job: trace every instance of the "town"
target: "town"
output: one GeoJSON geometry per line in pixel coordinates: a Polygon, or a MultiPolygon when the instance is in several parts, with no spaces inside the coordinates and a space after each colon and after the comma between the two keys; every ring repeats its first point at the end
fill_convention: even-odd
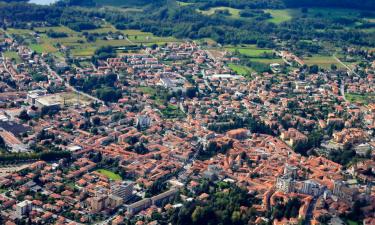
{"type": "Polygon", "coordinates": [[[317,70],[286,50],[276,52],[285,62],[271,64],[271,72],[258,73],[252,72],[250,78],[238,74],[229,67],[240,60],[233,52],[214,50],[193,41],[174,42],[144,48],[136,52],[125,52],[112,56],[110,48],[102,47],[98,52],[109,56],[80,66],[74,65],[63,58],[59,61],[48,54],[39,54],[11,37],[4,34],[0,67],[0,137],[1,158],[0,179],[0,223],[8,225],[18,224],[126,224],[131,221],[137,224],[160,224],[157,218],[166,218],[171,210],[178,210],[191,202],[206,202],[213,194],[209,188],[203,189],[202,184],[225,186],[219,193],[226,193],[232,185],[242,188],[254,199],[251,207],[241,207],[239,214],[256,214],[248,224],[343,224],[341,217],[363,218],[363,225],[375,224],[375,191],[373,187],[375,172],[375,77],[375,62],[356,69],[317,70]],[[362,93],[373,97],[361,102],[354,102],[347,98],[355,93],[362,93]],[[15,52],[11,58],[4,52],[15,52]]]}

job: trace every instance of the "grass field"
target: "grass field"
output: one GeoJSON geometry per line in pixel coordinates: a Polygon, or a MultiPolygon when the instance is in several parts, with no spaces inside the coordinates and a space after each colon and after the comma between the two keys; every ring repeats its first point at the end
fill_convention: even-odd
{"type": "Polygon", "coordinates": [[[353,103],[358,103],[365,104],[374,103],[375,101],[375,93],[371,94],[360,94],[350,93],[346,93],[345,96],[347,100],[353,103]]]}
{"type": "Polygon", "coordinates": [[[31,44],[30,47],[32,50],[40,54],[43,53],[54,53],[58,51],[58,49],[53,46],[49,43],[45,43],[47,42],[40,44],[31,44]]]}
{"type": "Polygon", "coordinates": [[[339,63],[331,56],[325,56],[315,55],[311,57],[309,57],[304,59],[305,63],[310,66],[315,64],[322,68],[329,69],[333,63],[335,65],[339,68],[343,68],[343,66],[339,63]]]}
{"type": "Polygon", "coordinates": [[[253,71],[252,69],[246,66],[239,65],[235,64],[228,64],[228,67],[232,70],[239,75],[245,76],[246,77],[250,77],[250,76],[253,71]]]}
{"type": "Polygon", "coordinates": [[[211,8],[207,10],[199,10],[197,11],[205,15],[211,15],[215,14],[215,11],[218,10],[228,10],[230,14],[230,17],[235,18],[240,18],[240,12],[241,10],[229,7],[215,7],[211,8]]]}
{"type": "Polygon", "coordinates": [[[225,47],[225,50],[232,52],[234,52],[238,50],[240,54],[246,55],[250,57],[255,57],[253,58],[260,57],[264,53],[271,53],[274,51],[271,49],[258,48],[257,46],[253,45],[245,45],[247,46],[233,47],[225,47]]]}
{"type": "Polygon", "coordinates": [[[13,59],[17,62],[15,63],[21,63],[22,61],[20,57],[17,52],[13,51],[6,51],[3,53],[4,57],[5,57],[9,59],[13,59]]]}
{"type": "Polygon", "coordinates": [[[57,46],[57,44],[67,47],[71,50],[71,54],[75,57],[89,57],[93,55],[96,49],[102,46],[124,47],[136,44],[137,45],[143,44],[149,46],[153,44],[164,45],[162,44],[173,42],[179,42],[178,39],[171,37],[158,37],[150,33],[137,30],[119,30],[107,23],[104,23],[102,27],[97,29],[84,31],[90,33],[96,33],[106,37],[108,33],[112,33],[119,32],[130,39],[117,39],[103,40],[103,38],[99,37],[93,42],[87,42],[87,41],[82,32],[76,32],[65,26],[43,27],[35,28],[34,31],[25,29],[8,29],[7,32],[11,35],[21,35],[29,44],[31,49],[39,53],[52,53],[56,54],[59,53],[57,46]],[[46,32],[50,30],[57,32],[63,32],[69,35],[68,37],[60,38],[51,38],[47,36],[46,32]],[[34,32],[39,34],[38,40],[33,36],[34,32]]]}
{"type": "Polygon", "coordinates": [[[109,170],[105,169],[99,169],[95,171],[97,172],[107,177],[107,178],[115,181],[122,180],[121,176],[109,170]]]}
{"type": "Polygon", "coordinates": [[[280,58],[251,58],[251,61],[256,62],[268,64],[277,63],[282,64],[284,61],[280,58]]]}
{"type": "Polygon", "coordinates": [[[274,10],[268,9],[270,10],[265,10],[266,13],[270,13],[272,17],[273,18],[268,19],[269,22],[277,24],[291,20],[293,16],[293,14],[295,10],[290,9],[274,10]]]}
{"type": "MultiPolygon", "coordinates": [[[[269,9],[264,11],[271,14],[272,18],[267,21],[277,24],[291,20],[293,18],[302,16],[313,17],[331,18],[348,17],[357,17],[359,16],[361,12],[360,10],[350,9],[345,9],[335,8],[333,11],[332,8],[308,8],[308,10],[306,13],[302,13],[301,9],[279,9],[275,10],[269,9]]],[[[367,18],[367,20],[371,21],[371,20],[375,19],[375,18],[367,18]]]]}

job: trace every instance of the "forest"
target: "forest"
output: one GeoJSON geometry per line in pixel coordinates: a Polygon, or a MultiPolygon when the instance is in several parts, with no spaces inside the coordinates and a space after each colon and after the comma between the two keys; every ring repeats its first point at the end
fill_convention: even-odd
{"type": "MultiPolygon", "coordinates": [[[[276,0],[270,1],[258,0],[254,1],[236,0],[228,0],[192,1],[199,3],[181,7],[176,1],[172,0],[166,2],[160,1],[152,1],[152,4],[145,0],[141,1],[146,3],[141,12],[125,12],[110,10],[100,10],[94,7],[90,8],[72,7],[78,1],[62,1],[50,6],[43,6],[21,3],[7,3],[0,4],[0,25],[4,28],[33,28],[47,25],[51,26],[64,25],[76,31],[95,29],[101,27],[96,18],[104,19],[120,29],[135,29],[152,33],[158,36],[173,36],[177,38],[202,39],[209,38],[221,44],[260,44],[271,48],[275,39],[296,43],[300,40],[308,40],[319,39],[323,41],[334,41],[340,45],[348,44],[374,47],[375,43],[372,32],[363,32],[360,28],[373,28],[375,24],[363,18],[375,16],[373,12],[365,11],[357,17],[349,16],[325,16],[318,14],[312,15],[308,14],[308,9],[304,8],[299,15],[288,21],[277,24],[269,22],[269,15],[260,10],[254,9],[282,8],[286,6],[295,7],[311,7],[323,1],[300,1],[286,0],[282,2],[276,0]],[[245,8],[238,18],[217,14],[207,15],[198,11],[215,6],[228,6],[240,9],[245,8]]],[[[346,6],[350,7],[352,3],[345,5],[337,3],[342,1],[330,0],[330,4],[335,7],[346,6]]],[[[371,4],[369,0],[362,0],[364,7],[371,4]]],[[[368,10],[374,6],[367,6],[368,10]]]]}

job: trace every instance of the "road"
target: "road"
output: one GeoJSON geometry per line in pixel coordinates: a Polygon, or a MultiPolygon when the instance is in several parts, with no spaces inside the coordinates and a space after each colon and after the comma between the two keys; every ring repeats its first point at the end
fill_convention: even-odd
{"type": "Polygon", "coordinates": [[[1,52],[2,56],[1,55],[2,59],[2,63],[5,70],[7,72],[11,75],[12,79],[14,79],[14,75],[9,71],[6,65],[6,61],[5,57],[1,52]]]}
{"type": "Polygon", "coordinates": [[[305,225],[309,225],[311,224],[311,220],[313,215],[313,211],[314,209],[318,198],[316,197],[314,197],[310,203],[306,213],[305,221],[305,225]]]}
{"type": "Polygon", "coordinates": [[[357,76],[359,76],[355,71],[345,64],[339,59],[334,55],[333,56],[333,57],[338,63],[342,65],[350,72],[356,75],[357,76]]]}

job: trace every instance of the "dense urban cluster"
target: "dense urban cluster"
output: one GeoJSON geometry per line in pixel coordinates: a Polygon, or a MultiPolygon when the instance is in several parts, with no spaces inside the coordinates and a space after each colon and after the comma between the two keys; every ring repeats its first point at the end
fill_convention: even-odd
{"type": "MultiPolygon", "coordinates": [[[[193,42],[172,43],[150,47],[136,53],[122,53],[112,58],[112,48],[97,49],[98,56],[93,64],[72,68],[70,63],[62,59],[58,62],[47,54],[38,54],[8,36],[1,44],[2,51],[16,51],[21,61],[11,60],[3,54],[0,67],[0,163],[8,166],[0,169],[0,224],[169,224],[221,224],[213,220],[220,218],[228,224],[338,224],[344,220],[363,221],[364,225],[375,224],[374,160],[375,150],[375,99],[359,104],[347,100],[348,93],[360,93],[374,96],[375,81],[374,76],[375,64],[356,68],[321,70],[306,66],[303,60],[287,51],[276,52],[290,68],[284,75],[280,64],[272,64],[269,73],[252,73],[250,77],[239,76],[228,67],[228,63],[238,63],[239,59],[234,53],[207,49],[193,42]],[[233,198],[233,208],[224,212],[216,198],[226,201],[233,198]]],[[[348,49],[349,55],[356,49],[348,49]]]]}

